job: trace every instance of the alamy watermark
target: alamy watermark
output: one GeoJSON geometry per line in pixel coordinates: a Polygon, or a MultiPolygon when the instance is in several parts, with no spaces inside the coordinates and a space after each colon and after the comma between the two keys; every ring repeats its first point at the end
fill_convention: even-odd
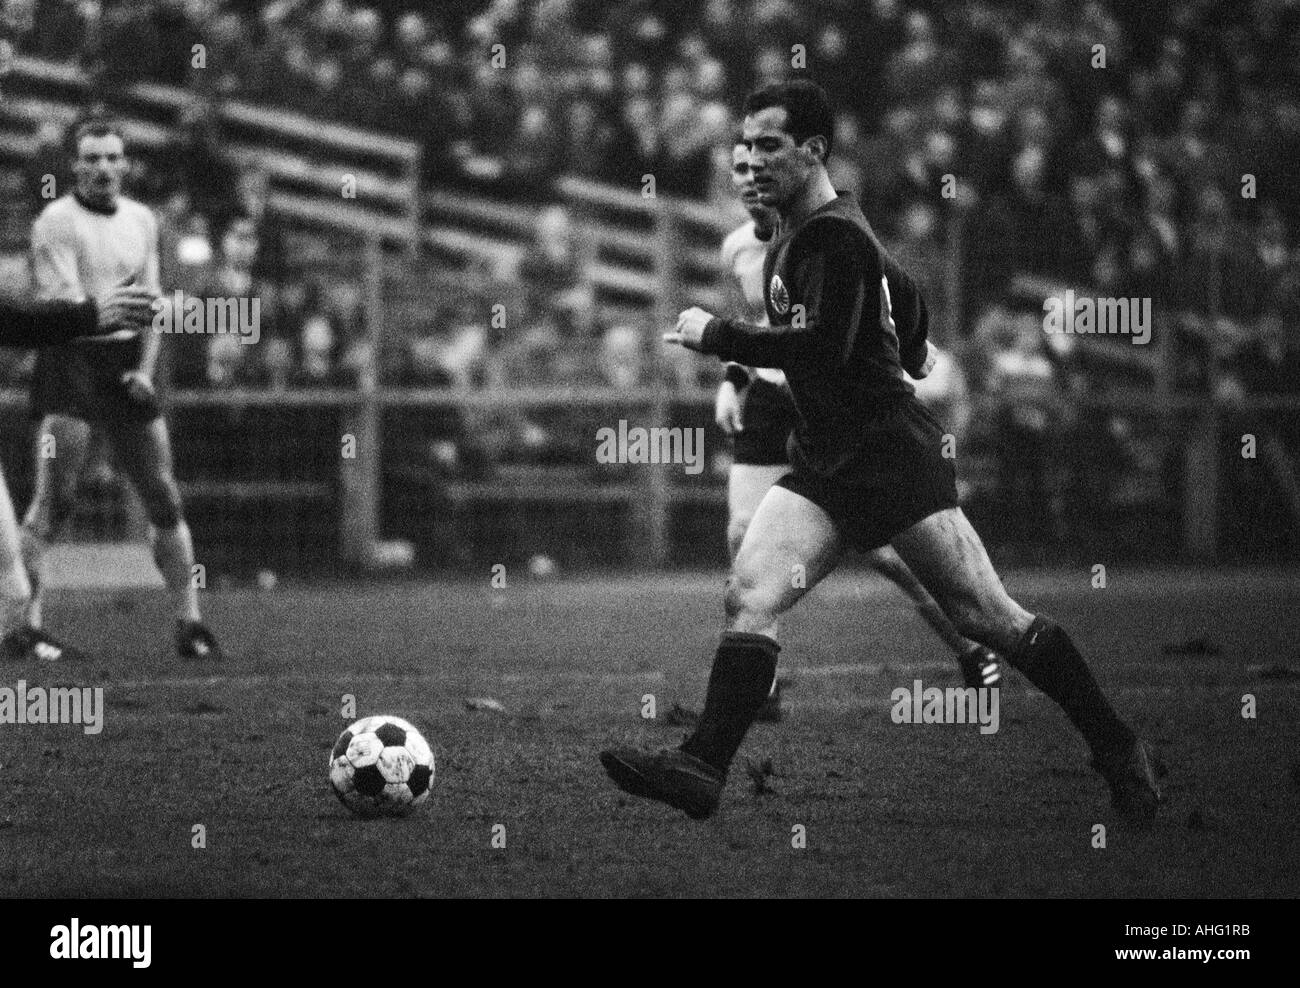
{"type": "Polygon", "coordinates": [[[29,687],[25,680],[19,680],[15,687],[0,687],[0,726],[15,725],[81,724],[86,735],[97,735],[102,731],[104,715],[104,692],[102,687],[83,687],[59,686],[47,688],[38,686],[29,687]]]}
{"type": "Polygon", "coordinates": [[[629,427],[626,420],[619,420],[618,428],[602,427],[596,431],[597,444],[596,461],[602,464],[685,464],[685,474],[698,475],[704,469],[704,429],[675,427],[629,427]]]}
{"type": "Polygon", "coordinates": [[[895,724],[955,724],[978,723],[982,734],[995,734],[999,726],[999,687],[957,688],[924,687],[922,681],[918,679],[913,681],[913,688],[899,687],[891,692],[891,718],[895,724]]]}
{"type": "Polygon", "coordinates": [[[256,297],[209,297],[187,296],[180,290],[175,290],[171,302],[163,301],[155,315],[152,326],[155,332],[171,334],[236,334],[242,344],[256,344],[260,338],[261,299],[256,297]]]}
{"type": "Polygon", "coordinates": [[[1132,336],[1132,342],[1136,346],[1150,342],[1152,325],[1152,298],[1077,297],[1071,288],[1061,296],[1048,296],[1043,303],[1044,315],[1043,326],[1046,333],[1083,335],[1098,334],[1119,334],[1132,336]]]}
{"type": "Polygon", "coordinates": [[[151,966],[151,926],[138,924],[126,925],[81,925],[77,917],[73,917],[68,925],[57,925],[51,928],[50,956],[54,959],[123,959],[132,961],[132,966],[138,970],[151,966]]]}

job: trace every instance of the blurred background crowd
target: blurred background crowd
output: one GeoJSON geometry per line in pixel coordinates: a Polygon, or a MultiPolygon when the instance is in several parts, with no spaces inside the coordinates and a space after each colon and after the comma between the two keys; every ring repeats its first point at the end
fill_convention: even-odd
{"type": "MultiPolygon", "coordinates": [[[[489,0],[370,0],[0,0],[4,60],[18,53],[77,63],[94,76],[103,99],[140,80],[187,87],[196,97],[175,145],[140,164],[133,187],[165,215],[167,261],[188,290],[262,296],[266,346],[247,348],[216,339],[174,366],[176,381],[190,386],[347,384],[367,362],[360,286],[286,263],[286,244],[264,213],[264,188],[226,156],[213,101],[234,98],[402,135],[422,145],[424,186],[543,208],[536,248],[518,265],[485,265],[379,355],[382,378],[396,383],[500,386],[600,383],[629,387],[682,373],[650,355],[655,326],[602,322],[587,276],[580,219],[557,205],[556,179],[574,175],[637,192],[651,173],[659,193],[729,203],[727,165],[745,91],[805,70],[827,88],[839,108],[833,177],[860,196],[868,217],[935,301],[956,290],[959,322],[937,326],[973,393],[1023,393],[1002,438],[1021,453],[1055,428],[1093,429],[1098,463],[1127,440],[1123,422],[1070,422],[1070,396],[1097,386],[1103,371],[1042,330],[1043,291],[1067,283],[1097,296],[1146,297],[1169,322],[1177,387],[1227,397],[1300,393],[1300,0],[959,0],[489,0]],[[504,331],[489,321],[490,304],[504,298],[517,316],[504,331]],[[945,175],[955,176],[955,197],[944,196],[945,175]]],[[[9,229],[26,229],[42,176],[64,168],[63,134],[52,126],[26,172],[1,174],[9,229]]]]}
{"type": "MultiPolygon", "coordinates": [[[[2,0],[5,37],[16,51],[83,64],[104,94],[141,79],[189,87],[206,98],[233,96],[407,135],[422,142],[426,184],[546,203],[557,175],[581,175],[635,190],[652,173],[659,192],[707,199],[727,196],[728,141],[744,91],[805,65],[841,106],[835,166],[839,185],[860,192],[868,216],[920,272],[933,297],[939,286],[947,213],[940,177],[954,174],[966,215],[962,279],[966,334],[1019,273],[1089,284],[1100,295],[1146,296],[1182,309],[1214,312],[1271,340],[1279,320],[1293,326],[1300,298],[1300,267],[1295,248],[1300,198],[1292,193],[1300,147],[1300,5],[1293,0],[1153,0],[1143,3],[884,0],[709,0],[705,2],[564,0],[352,4],[342,0],[2,0]],[[1254,176],[1253,198],[1240,195],[1245,175],[1254,176]],[[194,45],[204,45],[203,67],[195,68],[194,45]]],[[[223,156],[219,128],[198,102],[182,144],[138,177],[137,192],[162,204],[176,192],[183,236],[206,236],[215,256],[241,201],[256,197],[223,156]]],[[[340,302],[301,285],[290,292],[287,319],[340,302]]],[[[48,158],[34,160],[27,185],[58,166],[59,133],[50,132],[48,158]]]]}

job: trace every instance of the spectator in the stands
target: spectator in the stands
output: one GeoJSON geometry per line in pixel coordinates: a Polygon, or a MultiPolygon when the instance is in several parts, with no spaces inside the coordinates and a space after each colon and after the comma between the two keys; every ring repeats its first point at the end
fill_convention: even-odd
{"type": "Polygon", "coordinates": [[[933,91],[950,77],[954,70],[950,55],[939,43],[931,15],[924,11],[913,9],[905,13],[903,21],[903,37],[901,47],[888,57],[885,84],[886,90],[895,96],[905,98],[912,93],[933,91]]]}
{"type": "Polygon", "coordinates": [[[846,111],[835,114],[835,152],[829,163],[829,172],[835,189],[861,194],[865,186],[863,162],[866,153],[857,115],[846,111]]]}
{"type": "Polygon", "coordinates": [[[207,220],[203,215],[192,211],[188,195],[182,190],[172,196],[158,212],[160,251],[160,280],[170,291],[179,290],[188,295],[199,295],[211,280],[214,267],[218,260],[218,244],[214,244],[207,220]]]}
{"type": "Polygon", "coordinates": [[[602,383],[624,390],[645,385],[646,361],[645,343],[646,335],[642,329],[633,325],[621,324],[608,328],[602,336],[599,362],[599,367],[602,383]]]}
{"type": "Polygon", "coordinates": [[[197,98],[186,105],[179,117],[177,135],[162,157],[167,167],[166,181],[169,187],[186,189],[191,199],[192,208],[206,218],[211,230],[224,230],[237,212],[239,170],[223,147],[216,107],[211,101],[197,98]]]}
{"type": "Polygon", "coordinates": [[[1056,191],[1061,184],[1053,171],[1055,158],[1050,125],[1046,113],[1035,105],[1022,110],[1017,120],[1016,135],[1008,163],[1016,249],[1015,262],[1018,271],[1042,275],[1060,275],[1069,268],[1071,248],[1062,234],[1069,226],[1069,205],[1056,191]]]}
{"type": "Polygon", "coordinates": [[[233,333],[176,337],[176,378],[191,386],[223,387],[264,384],[270,381],[270,370],[259,360],[265,344],[274,338],[274,306],[270,303],[268,286],[257,284],[254,275],[254,266],[259,244],[255,225],[251,218],[237,216],[232,218],[221,237],[217,262],[207,280],[197,292],[197,297],[204,300],[211,298],[258,300],[258,345],[251,345],[241,342],[241,337],[233,333]]]}
{"type": "Polygon", "coordinates": [[[292,291],[287,298],[286,329],[293,339],[296,355],[290,383],[300,386],[328,386],[336,383],[340,368],[339,364],[344,348],[344,328],[342,318],[330,305],[323,283],[316,278],[304,284],[301,294],[292,291]]]}
{"type": "Polygon", "coordinates": [[[534,247],[525,257],[518,271],[523,288],[521,311],[515,321],[544,313],[558,313],[564,321],[587,333],[592,331],[595,318],[595,302],[593,290],[585,277],[589,259],[584,256],[573,218],[564,207],[554,206],[543,211],[537,220],[537,231],[534,247]]]}
{"type": "Polygon", "coordinates": [[[1025,519],[1026,530],[1039,530],[1052,519],[1053,508],[1048,471],[1053,461],[1051,441],[1064,402],[1055,368],[1046,351],[1040,311],[1022,309],[1013,314],[1006,333],[995,338],[1002,346],[992,354],[985,385],[990,393],[999,395],[1000,401],[994,423],[997,458],[998,493],[1010,516],[1025,519]]]}
{"type": "Polygon", "coordinates": [[[473,130],[456,140],[454,151],[461,173],[470,180],[483,183],[495,183],[504,175],[506,166],[505,157],[516,124],[516,103],[508,69],[494,66],[487,61],[475,66],[469,101],[469,112],[474,124],[473,130]]]}
{"type": "MultiPolygon", "coordinates": [[[[1280,309],[1272,308],[1263,313],[1254,324],[1248,337],[1228,358],[1220,385],[1220,395],[1236,403],[1251,395],[1267,396],[1300,395],[1300,333],[1293,323],[1289,326],[1280,309]]],[[[1291,413],[1284,417],[1292,424],[1295,416],[1291,413]]]]}
{"type": "Polygon", "coordinates": [[[32,50],[31,40],[37,25],[38,12],[36,0],[0,0],[0,38],[16,38],[21,42],[26,50],[32,50]]]}
{"type": "Polygon", "coordinates": [[[1189,238],[1188,253],[1181,272],[1179,297],[1183,306],[1198,312],[1238,320],[1250,317],[1259,309],[1255,278],[1257,267],[1252,244],[1232,217],[1227,198],[1219,187],[1208,184],[1199,189],[1189,238]]]}
{"type": "Polygon", "coordinates": [[[942,312],[946,290],[945,267],[945,252],[940,230],[938,210],[932,203],[918,199],[913,201],[905,211],[894,235],[893,251],[915,281],[933,314],[942,312]]]}
{"type": "Polygon", "coordinates": [[[661,159],[656,173],[656,191],[677,196],[696,196],[709,187],[714,168],[714,150],[726,141],[730,118],[724,108],[711,104],[694,113],[665,121],[661,159]]]}
{"type": "Polygon", "coordinates": [[[72,158],[66,147],[66,129],[56,120],[44,120],[38,127],[36,149],[24,168],[27,201],[34,214],[44,207],[49,201],[73,190],[74,184],[70,164],[72,158]]]}
{"type": "Polygon", "coordinates": [[[605,181],[611,178],[609,163],[618,152],[618,132],[593,98],[588,96],[575,99],[567,105],[564,147],[566,153],[565,172],[591,179],[605,181]]]}
{"type": "Polygon", "coordinates": [[[981,79],[976,83],[967,107],[967,118],[964,122],[965,152],[969,159],[971,180],[981,191],[993,188],[1005,180],[1005,162],[1009,154],[1012,115],[1002,85],[994,79],[981,79]]]}
{"type": "MultiPolygon", "coordinates": [[[[211,39],[205,35],[204,22],[210,14],[209,5],[188,0],[159,0],[151,13],[152,29],[157,45],[155,57],[149,72],[150,80],[179,87],[190,81],[195,54],[193,49],[196,44],[204,44],[208,50],[212,47],[211,39]]],[[[217,72],[222,71],[223,63],[220,51],[205,50],[203,62],[217,72]]],[[[236,29],[240,20],[236,17],[236,29]]]]}
{"type": "MultiPolygon", "coordinates": [[[[196,91],[215,96],[227,96],[237,94],[241,89],[245,78],[264,69],[253,54],[255,47],[250,36],[249,26],[241,17],[231,11],[207,19],[203,26],[201,35],[205,48],[202,68],[195,68],[190,77],[190,85],[196,91]]],[[[185,43],[181,37],[179,47],[185,43]]]]}
{"type": "Polygon", "coordinates": [[[627,99],[622,103],[620,117],[617,126],[619,136],[617,144],[621,151],[612,166],[615,184],[638,191],[644,187],[644,176],[657,174],[662,160],[662,144],[656,107],[652,99],[642,94],[627,99]]]}
{"type": "Polygon", "coordinates": [[[24,49],[39,57],[62,60],[78,58],[86,48],[88,37],[87,17],[95,16],[92,6],[77,0],[19,0],[15,3],[11,0],[5,7],[6,15],[12,18],[32,18],[26,24],[27,36],[24,41],[24,49]]]}
{"type": "Polygon", "coordinates": [[[84,68],[95,81],[95,87],[105,99],[116,99],[126,87],[136,82],[153,78],[159,67],[159,41],[149,5],[137,2],[113,6],[95,5],[100,8],[88,20],[87,43],[82,59],[84,68]]]}
{"type": "Polygon", "coordinates": [[[550,108],[544,102],[534,101],[524,105],[521,109],[513,137],[506,150],[504,178],[518,197],[538,201],[554,199],[553,183],[564,159],[563,130],[553,118],[550,108]]]}
{"type": "Polygon", "coordinates": [[[1257,274],[1260,280],[1260,296],[1269,297],[1273,287],[1291,264],[1291,253],[1285,219],[1275,202],[1269,202],[1262,205],[1253,237],[1253,251],[1257,274]]]}
{"type": "Polygon", "coordinates": [[[1183,103],[1179,117],[1178,128],[1167,144],[1166,159],[1171,162],[1182,185],[1191,188],[1217,182],[1227,163],[1227,152],[1216,136],[1217,123],[1214,110],[1205,100],[1194,98],[1183,103]]]}

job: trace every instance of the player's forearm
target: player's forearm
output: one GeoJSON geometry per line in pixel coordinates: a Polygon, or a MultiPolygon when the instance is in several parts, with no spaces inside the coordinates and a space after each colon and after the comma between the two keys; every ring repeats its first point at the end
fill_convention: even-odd
{"type": "Polygon", "coordinates": [[[65,343],[77,337],[94,334],[98,327],[97,307],[93,301],[71,302],[50,301],[40,302],[22,302],[5,300],[0,302],[0,345],[14,347],[37,347],[65,343]]]}
{"type": "Polygon", "coordinates": [[[152,378],[156,365],[161,343],[161,334],[152,328],[152,326],[141,330],[142,340],[141,356],[137,370],[152,378]]]}
{"type": "Polygon", "coordinates": [[[718,356],[724,360],[751,366],[781,368],[805,355],[817,345],[817,335],[808,329],[778,328],[764,327],[738,320],[715,317],[706,324],[700,344],[701,352],[718,356]]]}

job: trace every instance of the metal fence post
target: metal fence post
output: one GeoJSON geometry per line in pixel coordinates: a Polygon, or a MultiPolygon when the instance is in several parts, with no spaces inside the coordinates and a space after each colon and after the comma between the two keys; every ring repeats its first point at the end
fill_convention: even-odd
{"type": "MultiPolygon", "coordinates": [[[[654,278],[657,288],[652,310],[653,323],[651,344],[657,356],[652,365],[656,371],[655,397],[650,412],[650,428],[668,427],[670,415],[670,392],[674,384],[665,380],[663,350],[657,339],[659,332],[667,330],[675,323],[677,291],[676,251],[678,246],[678,218],[673,199],[655,198],[654,203],[654,278]]],[[[669,463],[650,464],[644,500],[633,509],[638,516],[638,545],[634,547],[634,556],[640,564],[663,567],[668,560],[671,493],[669,486],[669,463]]]]}
{"type": "Polygon", "coordinates": [[[359,373],[358,389],[361,401],[344,410],[340,462],[340,553],[347,562],[364,564],[370,560],[379,535],[380,476],[380,408],[377,377],[378,352],[383,324],[383,266],[382,245],[377,232],[366,236],[364,248],[364,304],[367,358],[359,373]]]}
{"type": "Polygon", "coordinates": [[[1219,240],[1214,246],[1208,282],[1209,334],[1208,402],[1193,424],[1193,433],[1185,449],[1184,462],[1184,549],[1191,558],[1199,562],[1210,562],[1218,555],[1218,514],[1220,479],[1220,425],[1222,416],[1218,404],[1220,369],[1216,331],[1222,314],[1222,283],[1225,245],[1219,240]]]}
{"type": "Polygon", "coordinates": [[[1184,454],[1183,529],[1185,552],[1198,563],[1212,561],[1217,553],[1219,462],[1218,438],[1220,434],[1218,409],[1212,405],[1196,416],[1184,454]]]}

